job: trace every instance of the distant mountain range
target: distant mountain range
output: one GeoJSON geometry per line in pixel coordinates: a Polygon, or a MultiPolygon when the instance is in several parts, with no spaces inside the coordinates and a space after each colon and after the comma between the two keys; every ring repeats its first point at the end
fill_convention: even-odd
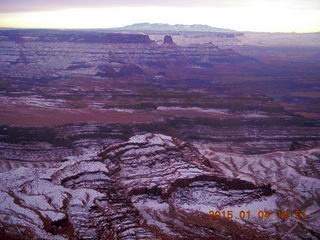
{"type": "Polygon", "coordinates": [[[212,27],[208,25],[195,24],[193,25],[186,25],[178,24],[174,25],[158,23],[138,23],[130,25],[120,28],[121,30],[142,31],[153,31],[174,32],[182,31],[197,32],[235,32],[234,30],[221,28],[212,27]]]}

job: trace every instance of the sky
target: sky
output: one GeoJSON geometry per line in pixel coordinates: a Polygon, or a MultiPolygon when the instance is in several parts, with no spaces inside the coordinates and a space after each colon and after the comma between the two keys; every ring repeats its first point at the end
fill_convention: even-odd
{"type": "Polygon", "coordinates": [[[320,0],[134,0],[22,0],[0,0],[0,27],[29,28],[104,28],[119,27],[136,23],[146,22],[155,23],[184,24],[204,24],[216,27],[227,28],[242,31],[273,32],[320,32],[320,0]]]}

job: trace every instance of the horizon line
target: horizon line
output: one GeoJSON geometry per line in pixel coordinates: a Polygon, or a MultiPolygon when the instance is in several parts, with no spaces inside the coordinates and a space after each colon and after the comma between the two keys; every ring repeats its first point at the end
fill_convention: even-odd
{"type": "Polygon", "coordinates": [[[242,30],[236,30],[228,28],[222,27],[217,27],[206,24],[201,24],[197,23],[193,24],[182,24],[178,23],[174,24],[164,23],[154,22],[156,23],[144,22],[138,22],[127,25],[125,25],[118,27],[89,27],[91,28],[83,27],[67,27],[63,28],[57,27],[10,27],[0,26],[0,30],[55,30],[119,30],[128,31],[153,32],[151,31],[158,32],[201,32],[216,33],[220,33],[222,32],[208,31],[175,31],[151,30],[139,30],[121,29],[128,26],[131,26],[137,24],[162,24],[172,26],[178,25],[185,26],[190,26],[199,25],[208,26],[214,28],[219,28],[234,31],[232,32],[245,33],[267,33],[282,34],[280,33],[287,34],[305,34],[320,33],[320,29],[316,31],[305,32],[297,31],[264,31],[242,30]]]}

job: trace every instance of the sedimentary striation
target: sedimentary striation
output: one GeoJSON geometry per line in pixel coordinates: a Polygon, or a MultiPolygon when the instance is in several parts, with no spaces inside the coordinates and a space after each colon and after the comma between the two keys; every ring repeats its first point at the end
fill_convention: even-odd
{"type": "MultiPolygon", "coordinates": [[[[69,156],[49,167],[22,167],[2,172],[0,176],[0,192],[1,196],[0,219],[1,236],[8,239],[167,239],[262,239],[284,236],[286,227],[292,227],[293,219],[287,224],[273,219],[262,224],[254,217],[251,222],[239,219],[230,219],[210,220],[208,216],[211,209],[221,210],[230,209],[236,214],[239,209],[267,209],[274,212],[285,199],[282,191],[294,184],[308,190],[308,194],[301,197],[305,205],[293,198],[286,199],[297,207],[315,206],[319,189],[318,170],[314,171],[309,168],[316,165],[315,158],[320,150],[306,150],[296,155],[296,159],[303,156],[305,160],[303,166],[304,172],[296,172],[294,167],[301,163],[297,160],[288,160],[284,153],[272,155],[275,160],[267,165],[253,157],[238,156],[237,164],[230,162],[235,156],[230,154],[230,160],[224,155],[198,148],[186,142],[165,135],[148,133],[131,137],[128,141],[107,146],[99,150],[80,155],[69,156]],[[296,180],[276,184],[277,179],[267,181],[270,177],[283,175],[286,171],[289,175],[285,177],[290,180],[292,175],[296,180]],[[254,173],[259,180],[254,179],[250,171],[252,163],[257,171],[263,166],[265,175],[254,173]],[[268,166],[274,162],[281,169],[282,173],[277,173],[278,169],[268,166]],[[227,172],[233,170],[234,174],[227,172]]],[[[307,222],[302,226],[296,221],[292,234],[299,231],[310,237],[317,232],[314,211],[307,222]]],[[[271,157],[267,155],[260,158],[265,159],[271,157]]]]}

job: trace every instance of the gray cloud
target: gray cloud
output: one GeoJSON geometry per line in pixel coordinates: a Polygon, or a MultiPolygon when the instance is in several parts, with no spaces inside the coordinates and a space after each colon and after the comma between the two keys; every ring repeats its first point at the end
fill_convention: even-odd
{"type": "MultiPolygon", "coordinates": [[[[106,0],[108,1],[100,0],[68,0],[70,1],[62,0],[14,0],[0,0],[0,12],[4,13],[7,12],[18,12],[41,11],[46,11],[63,9],[74,8],[99,7],[119,7],[123,6],[130,7],[153,6],[161,6],[184,7],[245,7],[258,2],[259,1],[267,1],[265,0],[120,0],[106,0]]],[[[283,2],[288,4],[288,8],[309,9],[320,9],[320,0],[268,0],[268,2],[283,2]]]]}

